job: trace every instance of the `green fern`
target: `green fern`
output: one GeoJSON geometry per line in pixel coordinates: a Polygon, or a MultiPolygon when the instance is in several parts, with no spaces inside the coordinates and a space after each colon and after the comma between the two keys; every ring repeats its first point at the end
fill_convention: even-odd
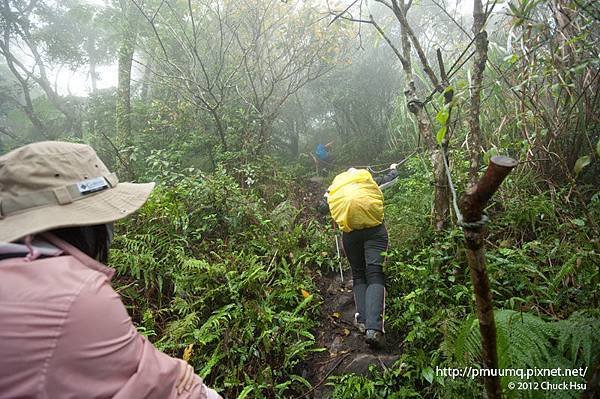
{"type": "Polygon", "coordinates": [[[571,256],[564,264],[563,266],[557,274],[552,281],[548,291],[555,292],[557,287],[562,283],[566,276],[571,275],[575,269],[577,263],[577,259],[579,259],[581,255],[577,253],[571,256]]]}
{"type": "MultiPolygon", "coordinates": [[[[533,314],[504,309],[495,311],[497,339],[497,350],[500,368],[509,369],[550,369],[557,368],[570,369],[591,366],[593,361],[600,353],[600,338],[597,333],[600,329],[600,318],[584,312],[574,313],[568,320],[554,321],[546,321],[533,314]]],[[[447,354],[460,366],[473,366],[481,363],[481,339],[477,318],[471,314],[462,323],[450,326],[443,347],[447,354]]],[[[547,392],[530,390],[518,392],[519,397],[528,397],[535,398],[550,394],[554,397],[574,397],[579,393],[575,391],[557,391],[547,392]]],[[[537,382],[548,381],[553,382],[574,381],[583,382],[582,378],[548,377],[533,377],[528,381],[537,382]]],[[[521,381],[518,377],[502,377],[502,384],[508,396],[517,395],[514,391],[506,390],[507,383],[521,381]]]]}
{"type": "Polygon", "coordinates": [[[600,320],[597,309],[595,317],[592,311],[581,311],[573,313],[567,320],[563,320],[555,323],[558,334],[558,349],[560,353],[572,361],[572,366],[575,367],[579,364],[591,365],[595,358],[600,352],[600,340],[598,337],[600,330],[600,320]]]}

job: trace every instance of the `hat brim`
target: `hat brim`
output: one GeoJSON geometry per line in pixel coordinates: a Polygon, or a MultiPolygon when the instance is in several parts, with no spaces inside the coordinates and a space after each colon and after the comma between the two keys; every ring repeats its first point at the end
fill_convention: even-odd
{"type": "Polygon", "coordinates": [[[93,225],[108,223],[124,218],[137,210],[145,203],[155,184],[151,183],[119,183],[114,187],[79,200],[63,205],[54,205],[32,208],[17,214],[4,216],[0,221],[0,242],[11,242],[30,234],[38,233],[58,228],[93,225]]]}

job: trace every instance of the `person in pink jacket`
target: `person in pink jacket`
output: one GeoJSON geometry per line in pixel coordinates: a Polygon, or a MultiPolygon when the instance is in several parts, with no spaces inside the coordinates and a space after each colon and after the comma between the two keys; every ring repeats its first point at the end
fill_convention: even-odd
{"type": "Polygon", "coordinates": [[[161,398],[221,399],[215,391],[207,387],[186,362],[163,354],[136,330],[119,296],[109,284],[115,271],[105,265],[113,231],[112,222],[127,216],[141,207],[154,187],[154,183],[138,184],[119,182],[115,174],[111,173],[88,145],[59,142],[40,142],[21,147],[0,157],[0,399],[32,398],[49,399],[89,398],[146,399],[161,398]]]}

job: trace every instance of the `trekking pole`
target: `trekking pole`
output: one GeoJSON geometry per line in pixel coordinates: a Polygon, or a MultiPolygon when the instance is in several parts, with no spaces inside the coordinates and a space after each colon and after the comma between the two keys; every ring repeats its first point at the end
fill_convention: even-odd
{"type": "Polygon", "coordinates": [[[342,268],[342,264],[340,252],[338,237],[337,233],[335,236],[336,245],[337,255],[338,260],[339,268],[341,279],[342,284],[344,283],[343,272],[342,268]]]}
{"type": "Polygon", "coordinates": [[[332,222],[332,227],[333,225],[335,239],[336,245],[336,249],[338,262],[341,280],[341,281],[343,285],[344,280],[343,275],[342,264],[339,244],[337,231],[336,229],[335,222],[332,222]]]}

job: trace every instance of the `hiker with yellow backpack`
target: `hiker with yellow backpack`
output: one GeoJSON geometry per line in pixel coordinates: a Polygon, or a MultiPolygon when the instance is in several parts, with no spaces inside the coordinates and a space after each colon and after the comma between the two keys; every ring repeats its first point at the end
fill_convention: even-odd
{"type": "Polygon", "coordinates": [[[384,342],[385,277],[383,270],[384,257],[382,253],[388,249],[388,234],[384,223],[383,194],[379,187],[397,178],[398,174],[396,168],[398,164],[390,164],[389,172],[385,176],[373,177],[368,170],[351,168],[335,177],[319,206],[319,211],[324,214],[329,211],[332,217],[342,231],[343,248],[351,266],[353,281],[353,291],[356,308],[354,323],[358,330],[365,335],[365,341],[371,348],[381,348],[384,342]]]}

